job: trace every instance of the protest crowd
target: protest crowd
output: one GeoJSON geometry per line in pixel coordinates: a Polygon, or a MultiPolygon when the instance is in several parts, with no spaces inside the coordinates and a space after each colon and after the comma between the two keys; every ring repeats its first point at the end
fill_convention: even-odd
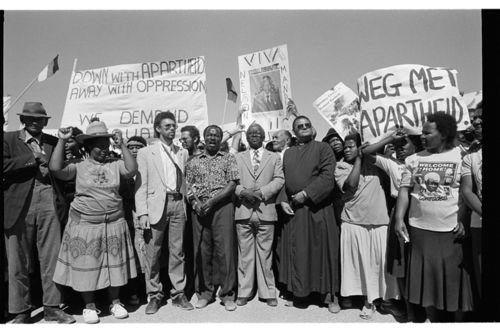
{"type": "MultiPolygon", "coordinates": [[[[483,307],[481,282],[482,180],[482,102],[470,108],[460,99],[455,70],[404,64],[368,73],[358,80],[359,96],[340,83],[320,97],[312,104],[332,128],[319,135],[307,113],[300,113],[290,95],[288,73],[269,66],[265,72],[252,67],[253,53],[239,60],[252,79],[243,75],[239,85],[243,94],[234,129],[208,123],[206,108],[197,108],[198,119],[184,109],[140,111],[131,108],[103,121],[94,109],[114,111],[115,107],[91,105],[102,100],[69,97],[57,137],[43,132],[51,117],[41,102],[25,102],[19,115],[21,129],[3,133],[3,198],[4,212],[2,258],[9,296],[3,301],[11,323],[30,323],[32,310],[43,305],[43,319],[60,323],[75,323],[72,311],[81,311],[84,323],[98,323],[101,311],[122,320],[145,304],[145,315],[155,314],[170,300],[173,307],[188,311],[204,308],[218,300],[227,312],[242,308],[254,299],[268,309],[279,305],[303,309],[316,304],[334,317],[344,309],[359,309],[359,318],[370,321],[375,313],[390,314],[399,322],[455,322],[480,321],[483,307]],[[108,129],[109,124],[123,119],[135,120],[122,129],[108,129]],[[87,121],[83,130],[73,125],[77,118],[87,121]],[[150,125],[135,122],[137,116],[144,114],[150,125]],[[139,123],[140,133],[130,127],[139,123]]],[[[184,93],[183,101],[197,101],[192,105],[204,105],[204,90],[184,93]]],[[[102,96],[123,103],[110,89],[124,84],[120,81],[108,85],[102,96]]],[[[238,100],[231,81],[227,78],[227,102],[238,100]]],[[[166,92],[157,92],[151,100],[165,105],[166,92]]],[[[192,74],[205,84],[204,67],[192,74]]],[[[285,44],[269,54],[268,60],[287,49],[285,44]]],[[[187,64],[205,64],[203,58],[192,58],[187,64]]],[[[70,84],[70,92],[89,89],[70,84]]],[[[47,69],[57,70],[57,56],[47,69]]],[[[108,73],[101,69],[84,73],[108,73]]],[[[73,71],[73,79],[83,74],[73,71]]]]}
{"type": "Polygon", "coordinates": [[[76,322],[63,306],[80,304],[85,323],[98,323],[101,308],[107,308],[116,319],[128,317],[127,306],[146,304],[145,314],[155,314],[169,298],[174,306],[186,310],[201,309],[219,299],[227,312],[244,307],[252,298],[262,301],[262,308],[272,308],[281,303],[292,308],[316,303],[335,315],[343,309],[359,308],[361,318],[369,320],[375,312],[389,313],[402,322],[441,322],[477,320],[481,294],[481,271],[482,107],[470,111],[471,127],[459,132],[454,117],[443,112],[428,114],[420,135],[409,135],[401,127],[378,142],[365,145],[356,131],[342,138],[333,127],[321,138],[308,117],[299,113],[291,98],[286,109],[296,115],[290,131],[283,129],[274,133],[271,141],[264,144],[265,130],[257,121],[245,128],[239,118],[237,130],[228,133],[213,123],[202,130],[187,124],[180,129],[180,146],[174,143],[178,125],[173,113],[162,111],[154,117],[155,142],[136,135],[125,140],[120,130],[109,131],[105,123],[94,117],[84,132],[76,127],[62,127],[57,138],[42,132],[50,117],[41,102],[26,102],[19,116],[24,128],[4,134],[4,230],[8,280],[8,309],[13,323],[28,323],[33,306],[31,289],[34,272],[40,272],[44,319],[61,323],[76,322]],[[422,173],[426,167],[443,167],[444,174],[422,173]]]}

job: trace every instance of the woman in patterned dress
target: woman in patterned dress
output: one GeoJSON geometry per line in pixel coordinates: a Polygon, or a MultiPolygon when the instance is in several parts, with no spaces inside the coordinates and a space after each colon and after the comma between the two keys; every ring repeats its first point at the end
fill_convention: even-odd
{"type": "Polygon", "coordinates": [[[68,222],[65,228],[54,276],[54,282],[71,287],[76,291],[81,292],[85,305],[83,316],[85,323],[97,323],[99,311],[96,307],[94,291],[106,288],[111,301],[110,312],[115,318],[124,318],[129,315],[119,300],[119,288],[137,275],[132,243],[123,211],[122,199],[119,194],[120,176],[127,178],[134,176],[137,170],[137,163],[124,143],[120,133],[109,134],[103,121],[95,120],[89,124],[85,134],[77,135],[76,140],[83,145],[90,156],[83,161],[64,165],[64,152],[65,142],[72,136],[72,128],[61,128],[58,133],[59,140],[49,165],[50,170],[61,180],[76,179],[76,192],[70,208],[68,222]],[[110,136],[122,148],[123,160],[108,161],[110,140],[110,136]]]}

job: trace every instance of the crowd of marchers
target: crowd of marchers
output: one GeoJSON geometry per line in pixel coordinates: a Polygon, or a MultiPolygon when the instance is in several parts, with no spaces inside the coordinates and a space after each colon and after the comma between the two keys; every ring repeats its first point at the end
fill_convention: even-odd
{"type": "Polygon", "coordinates": [[[76,127],[61,127],[56,138],[42,132],[50,117],[40,102],[26,102],[19,115],[23,129],[4,133],[3,144],[4,236],[8,278],[8,309],[12,323],[29,323],[32,310],[36,307],[31,298],[34,277],[41,281],[44,320],[67,324],[76,322],[66,306],[77,305],[86,323],[97,323],[102,308],[118,319],[127,318],[131,306],[145,304],[145,314],[154,314],[170,299],[173,306],[186,310],[201,309],[219,299],[227,312],[242,308],[252,299],[258,299],[266,309],[283,304],[295,309],[315,303],[334,315],[343,309],[358,308],[361,319],[370,320],[375,312],[392,314],[398,321],[421,322],[480,321],[481,289],[482,143],[482,107],[470,111],[471,128],[458,132],[455,118],[442,112],[428,115],[419,135],[410,135],[401,128],[377,143],[363,144],[357,132],[342,138],[332,127],[320,142],[309,117],[296,113],[296,105],[290,100],[287,107],[296,114],[291,131],[279,130],[267,144],[264,128],[256,122],[245,128],[239,119],[236,130],[228,132],[213,124],[202,131],[188,124],[179,130],[174,114],[164,111],[154,117],[154,142],[135,135],[126,141],[119,130],[108,131],[106,124],[95,117],[84,132],[76,127]]]}

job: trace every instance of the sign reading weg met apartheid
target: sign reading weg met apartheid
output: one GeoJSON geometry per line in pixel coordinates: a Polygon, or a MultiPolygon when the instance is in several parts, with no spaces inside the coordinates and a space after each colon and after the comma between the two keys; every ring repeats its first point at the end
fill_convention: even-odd
{"type": "Polygon", "coordinates": [[[193,125],[203,130],[208,124],[206,96],[206,65],[204,57],[191,58],[120,65],[72,72],[64,111],[61,123],[61,127],[76,126],[85,131],[91,117],[98,117],[107,124],[109,130],[118,129],[123,131],[124,137],[129,138],[137,135],[149,139],[154,137],[153,124],[155,116],[162,111],[170,111],[174,113],[178,124],[177,133],[183,125],[193,125]]]}
{"type": "Polygon", "coordinates": [[[457,121],[458,130],[465,130],[470,124],[467,107],[460,94],[457,79],[457,71],[451,68],[433,67],[411,64],[404,64],[381,69],[365,74],[358,79],[358,92],[360,104],[359,129],[363,140],[373,144],[396,130],[397,126],[405,128],[408,134],[420,134],[426,119],[426,115],[441,111],[452,115],[457,121]]]}

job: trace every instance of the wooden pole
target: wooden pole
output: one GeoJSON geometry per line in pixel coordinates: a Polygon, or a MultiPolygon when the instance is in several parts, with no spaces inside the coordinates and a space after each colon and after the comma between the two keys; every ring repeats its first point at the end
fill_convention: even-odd
{"type": "Polygon", "coordinates": [[[37,80],[38,75],[37,77],[34,78],[23,90],[10,105],[6,111],[7,113],[17,102],[26,92],[37,80]]]}

